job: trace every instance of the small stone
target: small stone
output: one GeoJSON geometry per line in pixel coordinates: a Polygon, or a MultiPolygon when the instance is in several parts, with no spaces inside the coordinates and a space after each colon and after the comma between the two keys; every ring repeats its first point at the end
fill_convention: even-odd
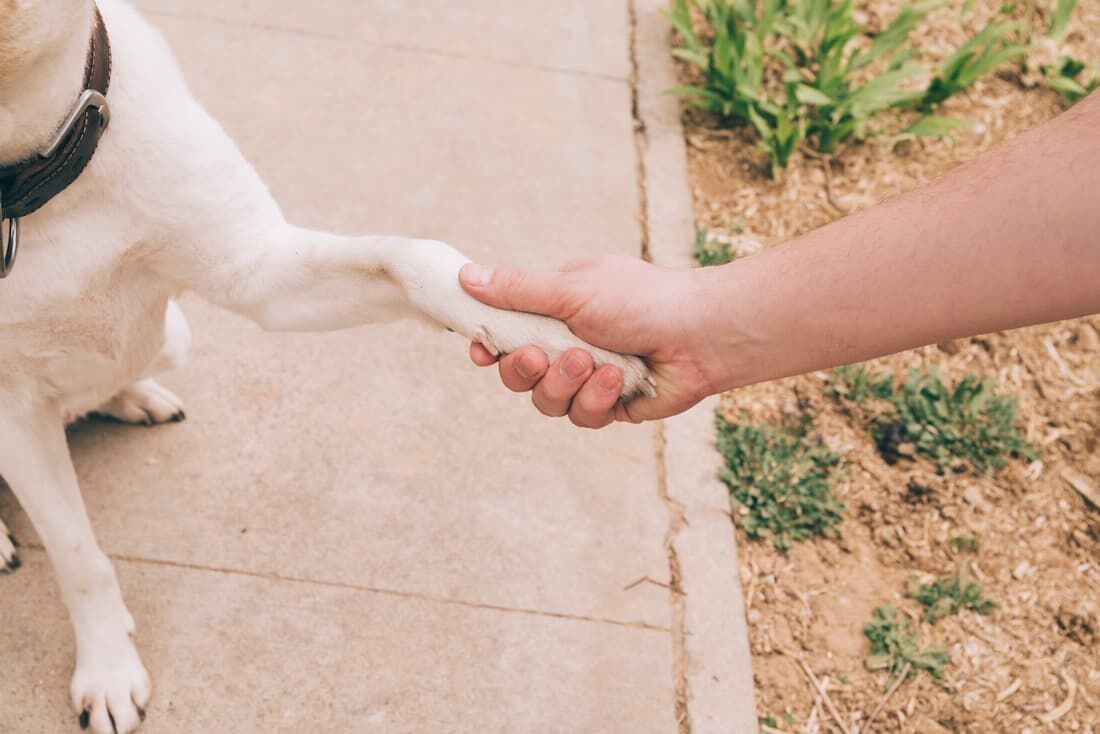
{"type": "Polygon", "coordinates": [[[1083,350],[1093,352],[1100,351],[1100,335],[1094,327],[1088,322],[1083,322],[1078,329],[1077,334],[1077,346],[1083,350]]]}
{"type": "Polygon", "coordinates": [[[1020,580],[1030,575],[1033,569],[1027,561],[1022,561],[1013,569],[1012,574],[1013,578],[1020,580]]]}
{"type": "Polygon", "coordinates": [[[961,351],[961,343],[957,340],[952,340],[950,341],[942,342],[937,345],[938,349],[946,354],[953,356],[957,354],[961,351]]]}
{"type": "Polygon", "coordinates": [[[746,617],[749,624],[756,624],[760,621],[761,617],[759,610],[755,609],[750,609],[747,613],[746,617]]]}
{"type": "Polygon", "coordinates": [[[976,509],[980,509],[984,502],[982,494],[980,490],[977,486],[972,485],[963,492],[963,499],[970,505],[976,509]]]}

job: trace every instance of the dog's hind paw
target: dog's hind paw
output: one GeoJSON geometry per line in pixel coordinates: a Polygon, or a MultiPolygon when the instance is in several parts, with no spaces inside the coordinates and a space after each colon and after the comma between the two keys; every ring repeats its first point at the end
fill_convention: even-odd
{"type": "Polygon", "coordinates": [[[21,562],[16,552],[17,543],[14,537],[8,530],[1,519],[0,522],[0,573],[8,573],[14,571],[21,567],[21,562]]]}
{"type": "Polygon", "coordinates": [[[124,389],[113,398],[94,412],[97,414],[107,416],[126,423],[147,425],[182,421],[185,417],[182,400],[173,393],[160,385],[154,379],[143,379],[124,389]]]}

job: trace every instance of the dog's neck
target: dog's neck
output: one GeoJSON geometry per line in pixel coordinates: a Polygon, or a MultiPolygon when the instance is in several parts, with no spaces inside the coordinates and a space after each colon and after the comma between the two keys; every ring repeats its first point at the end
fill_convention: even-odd
{"type": "MultiPolygon", "coordinates": [[[[6,56],[0,54],[0,165],[10,164],[27,158],[43,147],[55,133],[81,92],[94,18],[94,5],[88,1],[83,13],[68,13],[63,21],[64,27],[54,28],[41,48],[26,48],[27,40],[21,42],[16,37],[0,39],[0,48],[15,51],[6,56]]],[[[18,16],[10,27],[19,30],[18,16]]],[[[31,32],[28,39],[35,39],[31,32]]]]}

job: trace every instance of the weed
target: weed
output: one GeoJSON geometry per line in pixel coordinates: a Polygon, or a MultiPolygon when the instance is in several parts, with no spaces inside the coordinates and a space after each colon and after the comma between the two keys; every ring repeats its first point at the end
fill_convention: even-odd
{"type": "Polygon", "coordinates": [[[1051,20],[1051,25],[1048,34],[1051,38],[1060,39],[1065,35],[1069,22],[1077,4],[1077,0],[1056,0],[1051,20]]]}
{"type": "Polygon", "coordinates": [[[729,263],[738,256],[732,250],[730,244],[711,237],[710,232],[704,227],[697,227],[694,248],[694,256],[699,265],[704,267],[729,263]]]}
{"type": "Polygon", "coordinates": [[[1100,86],[1100,77],[1096,76],[1095,70],[1079,60],[1069,56],[1061,56],[1054,65],[1042,65],[1042,71],[1049,86],[1062,95],[1066,102],[1072,105],[1089,94],[1100,86]],[[1081,76],[1087,69],[1091,78],[1087,80],[1081,76]]]}
{"type": "Polygon", "coordinates": [[[830,473],[838,458],[819,442],[812,441],[796,429],[766,425],[733,425],[719,415],[717,447],[726,462],[719,475],[729,488],[735,517],[748,536],[753,540],[770,535],[777,549],[786,554],[794,542],[813,537],[837,537],[844,507],[830,488],[830,473]]]}
{"type": "Polygon", "coordinates": [[[871,374],[864,365],[848,365],[834,368],[830,374],[829,382],[825,389],[826,396],[838,401],[846,401],[858,403],[862,403],[871,398],[886,399],[892,394],[893,380],[892,376],[883,374],[875,375],[871,374]]]}
{"type": "MultiPolygon", "coordinates": [[[[760,730],[762,733],[768,731],[784,731],[778,727],[782,726],[780,722],[775,716],[764,716],[759,718],[760,730]]],[[[782,725],[790,727],[795,726],[795,719],[791,713],[788,711],[783,713],[782,718],[782,725]]]]}
{"type": "Polygon", "coordinates": [[[928,624],[934,624],[944,617],[956,614],[963,609],[969,609],[981,615],[989,615],[996,607],[996,601],[981,596],[982,588],[981,583],[971,580],[964,572],[956,571],[953,575],[937,578],[932,584],[920,584],[914,576],[910,576],[907,583],[909,597],[915,599],[925,607],[928,624]]]}
{"type": "Polygon", "coordinates": [[[985,473],[1004,466],[1012,455],[1036,458],[1035,449],[1021,436],[1017,427],[1017,404],[1013,396],[995,396],[992,384],[973,374],[968,375],[952,389],[945,385],[937,374],[913,370],[906,381],[888,398],[893,412],[878,421],[875,428],[876,440],[886,459],[891,457],[883,450],[886,444],[909,444],[915,452],[933,460],[942,470],[951,467],[960,468],[960,462],[967,463],[979,473],[985,473]]]}
{"type": "Polygon", "coordinates": [[[865,660],[865,666],[870,670],[889,670],[892,677],[899,675],[908,662],[910,668],[907,675],[911,676],[921,669],[937,680],[942,679],[946,665],[950,663],[950,657],[947,651],[937,646],[920,647],[920,634],[908,617],[899,616],[895,607],[887,605],[873,610],[872,620],[864,626],[864,634],[870,642],[870,654],[865,660]]]}
{"type": "Polygon", "coordinates": [[[957,553],[964,552],[972,554],[977,554],[980,549],[980,537],[974,532],[969,534],[962,534],[954,536],[948,542],[949,549],[953,552],[957,553]]]}
{"type": "Polygon", "coordinates": [[[902,6],[892,22],[875,34],[854,19],[854,0],[677,0],[667,16],[683,43],[673,54],[702,71],[703,83],[669,90],[686,98],[688,104],[715,114],[724,125],[750,125],[759,137],[759,147],[768,154],[773,178],[787,166],[793,153],[804,143],[827,155],[849,141],[859,141],[870,135],[873,118],[892,108],[915,108],[922,116],[900,133],[905,136],[950,137],[951,131],[969,124],[964,121],[932,116],[933,109],[947,97],[962,91],[1002,63],[1026,55],[1027,48],[1012,41],[1017,36],[1015,23],[995,20],[951,55],[925,91],[913,88],[926,69],[914,60],[918,53],[909,37],[928,14],[942,5],[942,0],[918,0],[902,6]],[[693,8],[707,26],[703,34],[695,30],[693,8]]]}
{"type": "Polygon", "coordinates": [[[1015,42],[1018,32],[1018,25],[1011,21],[993,19],[980,32],[965,42],[941,64],[939,71],[917,103],[918,110],[928,114],[938,105],[950,97],[967,89],[980,78],[990,73],[1006,62],[1023,59],[1029,51],[1029,46],[1015,42]]]}

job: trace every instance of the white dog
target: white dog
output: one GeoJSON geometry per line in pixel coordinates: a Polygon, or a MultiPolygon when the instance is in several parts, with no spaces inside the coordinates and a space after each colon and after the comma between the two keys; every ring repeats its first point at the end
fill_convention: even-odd
{"type": "MultiPolygon", "coordinates": [[[[504,353],[529,342],[540,345],[554,358],[573,345],[588,349],[598,364],[613,363],[625,371],[625,394],[653,391],[643,363],[585,345],[557,320],[491,309],[464,294],[456,278],[466,259],[444,243],[388,237],[343,237],[288,225],[260,179],[216,122],[193,100],[161,36],[122,0],[98,0],[103,25],[110,38],[110,54],[92,41],[99,25],[93,0],[0,0],[0,197],[3,236],[0,267],[11,272],[0,283],[0,472],[33,522],[52,562],[75,633],[76,659],[70,694],[81,724],[99,734],[132,732],[140,725],[151,684],[130,637],[135,625],[120,595],[113,568],[92,535],[66,445],[64,422],[93,410],[130,422],[155,423],[183,418],[181,400],[151,379],[152,373],[181,364],[191,335],[174,298],[187,288],[272,330],[330,330],[405,317],[420,317],[504,353]],[[69,185],[35,211],[15,221],[10,192],[3,192],[3,172],[38,157],[62,131],[83,137],[105,122],[110,119],[90,162],[69,185]],[[86,68],[110,74],[106,99],[82,93],[86,68]]],[[[0,524],[0,568],[19,566],[5,527],[0,524]]],[[[64,172],[41,184],[44,192],[64,177],[64,172]]]]}

